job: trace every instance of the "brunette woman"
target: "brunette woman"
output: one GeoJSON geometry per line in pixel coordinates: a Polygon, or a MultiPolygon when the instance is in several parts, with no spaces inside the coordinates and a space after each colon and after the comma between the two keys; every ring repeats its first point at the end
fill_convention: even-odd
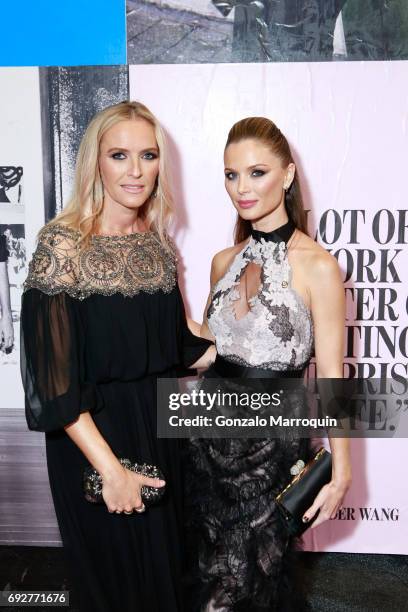
{"type": "MultiPolygon", "coordinates": [[[[202,336],[215,340],[218,354],[214,364],[207,376],[266,378],[301,377],[314,352],[318,378],[337,378],[342,376],[343,341],[345,309],[342,281],[336,260],[308,236],[296,166],[287,140],[275,124],[263,117],[251,117],[239,121],[230,130],[225,149],[225,187],[238,214],[233,245],[214,256],[211,272],[211,290],[201,331],[202,336]]],[[[306,440],[288,442],[280,439],[195,439],[190,446],[189,502],[194,544],[197,550],[194,603],[191,607],[202,612],[263,611],[299,609],[291,597],[288,561],[292,543],[280,519],[274,498],[290,479],[290,468],[300,458],[307,460],[311,453],[306,440]]],[[[351,475],[348,441],[344,439],[331,439],[333,466],[331,482],[322,488],[302,520],[308,521],[319,511],[313,528],[335,515],[350,484],[351,475]]]]}

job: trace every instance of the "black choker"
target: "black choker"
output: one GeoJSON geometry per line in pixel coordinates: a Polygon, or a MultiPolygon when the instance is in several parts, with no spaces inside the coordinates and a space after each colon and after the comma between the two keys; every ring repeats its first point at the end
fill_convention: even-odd
{"type": "Polygon", "coordinates": [[[251,235],[255,241],[259,241],[262,239],[266,241],[277,242],[283,242],[287,243],[296,228],[295,225],[290,218],[287,223],[275,229],[270,232],[265,232],[255,229],[251,226],[251,235]]]}

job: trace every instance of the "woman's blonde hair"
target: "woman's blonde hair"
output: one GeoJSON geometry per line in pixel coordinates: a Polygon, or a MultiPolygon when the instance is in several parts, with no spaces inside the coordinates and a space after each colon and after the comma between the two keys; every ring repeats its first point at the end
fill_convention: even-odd
{"type": "Polygon", "coordinates": [[[147,107],[138,101],[124,101],[106,108],[95,115],[89,124],[80,143],[76,163],[73,191],[71,197],[64,208],[47,226],[60,224],[80,232],[80,245],[86,245],[91,235],[97,233],[100,216],[103,209],[104,193],[98,162],[101,141],[106,131],[121,121],[143,119],[153,126],[159,151],[159,171],[155,193],[150,196],[143,205],[139,214],[144,221],[148,230],[157,231],[163,243],[167,244],[164,233],[173,209],[173,202],[167,172],[167,151],[165,134],[157,119],[147,107]]]}
{"type": "MultiPolygon", "coordinates": [[[[283,167],[287,167],[290,163],[294,163],[294,161],[289,144],[286,138],[276,125],[270,119],[263,117],[247,117],[234,124],[230,130],[227,139],[225,150],[230,144],[239,142],[246,139],[254,139],[269,147],[271,151],[279,157],[283,167]]],[[[298,174],[296,169],[293,181],[285,194],[285,205],[288,216],[299,230],[307,234],[308,233],[307,226],[306,214],[303,206],[303,202],[298,174]]],[[[234,233],[234,240],[235,244],[239,243],[247,238],[250,234],[251,228],[251,224],[248,220],[244,220],[238,215],[235,226],[234,233]]]]}

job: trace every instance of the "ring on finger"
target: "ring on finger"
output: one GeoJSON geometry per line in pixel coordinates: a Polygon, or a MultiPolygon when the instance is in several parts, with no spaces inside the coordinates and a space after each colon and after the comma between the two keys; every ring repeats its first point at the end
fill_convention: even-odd
{"type": "Polygon", "coordinates": [[[114,511],[118,514],[119,514],[122,512],[119,510],[114,511]]]}
{"type": "Polygon", "coordinates": [[[143,513],[144,512],[146,508],[144,504],[142,504],[142,506],[135,508],[135,511],[139,513],[143,513]]]}
{"type": "Polygon", "coordinates": [[[129,511],[126,511],[125,509],[124,514],[129,515],[131,515],[133,512],[133,510],[129,511]]]}

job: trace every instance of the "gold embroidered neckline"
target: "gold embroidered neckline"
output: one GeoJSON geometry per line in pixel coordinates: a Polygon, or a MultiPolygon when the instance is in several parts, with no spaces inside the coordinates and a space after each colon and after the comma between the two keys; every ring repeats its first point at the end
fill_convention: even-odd
{"type": "Polygon", "coordinates": [[[134,232],[127,234],[112,235],[104,234],[94,234],[91,236],[91,240],[104,240],[108,241],[111,240],[115,241],[120,240],[125,240],[135,238],[143,238],[147,235],[156,235],[156,233],[152,231],[147,231],[143,232],[134,232]]]}
{"type": "Polygon", "coordinates": [[[64,292],[79,299],[83,299],[93,294],[111,295],[119,293],[130,298],[141,291],[151,293],[161,290],[167,293],[171,291],[176,283],[176,258],[174,249],[169,240],[169,249],[165,248],[156,232],[152,231],[120,235],[93,235],[88,246],[81,251],[78,246],[79,232],[60,225],[46,227],[41,233],[39,243],[29,266],[29,273],[23,289],[37,288],[50,295],[64,292]]]}

